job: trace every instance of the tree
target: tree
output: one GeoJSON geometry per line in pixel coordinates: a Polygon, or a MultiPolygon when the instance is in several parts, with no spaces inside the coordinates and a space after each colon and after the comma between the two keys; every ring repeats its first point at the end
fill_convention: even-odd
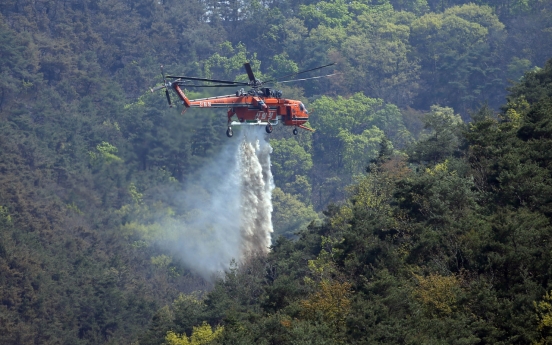
{"type": "Polygon", "coordinates": [[[468,111],[474,109],[480,102],[487,101],[495,107],[501,101],[501,97],[494,97],[500,95],[500,86],[504,77],[500,72],[500,52],[502,48],[504,36],[504,26],[492,12],[490,7],[471,4],[449,8],[440,14],[429,13],[412,22],[410,42],[416,49],[416,55],[420,60],[422,68],[421,77],[425,82],[424,89],[427,91],[419,95],[415,106],[426,108],[431,104],[439,104],[452,107],[466,116],[468,111]],[[489,97],[484,95],[494,95],[489,97]]]}
{"type": "Polygon", "coordinates": [[[425,115],[423,120],[425,125],[424,128],[430,132],[424,136],[408,150],[411,160],[421,162],[436,163],[457,154],[462,144],[462,139],[461,132],[464,126],[463,122],[459,115],[455,114],[452,108],[435,106],[431,106],[431,112],[425,115]]]}
{"type": "Polygon", "coordinates": [[[457,307],[457,292],[460,288],[460,283],[456,276],[442,276],[435,274],[431,274],[426,277],[414,275],[419,284],[417,289],[414,290],[414,296],[422,302],[427,309],[427,312],[433,317],[438,317],[441,315],[450,315],[457,307]]]}
{"type": "Polygon", "coordinates": [[[313,163],[311,155],[293,138],[273,140],[270,141],[273,151],[271,158],[273,173],[276,185],[283,189],[286,183],[291,183],[295,181],[297,176],[309,176],[313,163]]]}
{"type": "Polygon", "coordinates": [[[552,296],[547,291],[540,302],[533,302],[537,316],[538,322],[537,330],[541,333],[541,339],[536,344],[548,344],[552,339],[551,333],[552,323],[552,303],[551,305],[552,296]]]}
{"type": "Polygon", "coordinates": [[[342,0],[339,0],[332,3],[321,1],[316,4],[306,5],[301,5],[300,8],[299,16],[304,18],[305,23],[308,29],[313,29],[322,25],[328,27],[345,27],[351,20],[349,13],[349,5],[342,0]]]}
{"type": "Polygon", "coordinates": [[[415,19],[412,14],[404,12],[395,12],[389,7],[382,6],[382,9],[376,7],[365,11],[357,17],[356,21],[347,27],[347,36],[343,42],[341,49],[347,62],[350,67],[346,78],[349,82],[348,88],[353,91],[362,92],[373,97],[379,98],[402,107],[410,105],[418,90],[419,66],[418,60],[409,53],[412,48],[409,42],[410,32],[409,23],[415,19]]]}
{"type": "Polygon", "coordinates": [[[297,196],[285,193],[278,187],[272,191],[273,215],[273,224],[275,237],[279,236],[294,237],[297,232],[305,227],[313,221],[318,219],[318,217],[312,206],[305,204],[299,200],[297,196]]]}
{"type": "Polygon", "coordinates": [[[165,339],[167,345],[205,345],[212,344],[222,337],[222,334],[224,330],[224,326],[219,326],[214,330],[204,321],[203,324],[196,327],[194,326],[190,337],[188,338],[185,334],[179,335],[171,331],[167,332],[165,339]]]}
{"type": "Polygon", "coordinates": [[[345,162],[343,154],[346,146],[350,147],[349,153],[354,154],[355,150],[352,146],[356,141],[364,156],[364,162],[352,159],[348,164],[355,164],[356,168],[351,172],[358,172],[371,158],[375,157],[376,148],[381,140],[381,135],[386,134],[393,141],[401,142],[406,131],[402,121],[402,117],[398,108],[391,104],[386,104],[383,100],[366,97],[362,94],[358,93],[349,98],[339,96],[334,99],[325,96],[313,102],[313,108],[317,115],[312,121],[313,126],[316,130],[313,144],[315,165],[318,161],[327,162],[334,169],[343,169],[345,162]],[[371,138],[375,134],[378,138],[371,138]]]}
{"type": "Polygon", "coordinates": [[[38,86],[39,81],[32,76],[38,70],[38,61],[32,41],[22,37],[18,36],[6,25],[4,17],[0,13],[0,74],[2,77],[0,83],[0,112],[7,113],[2,111],[8,104],[14,102],[16,93],[20,97],[30,93],[32,86],[38,86]]]}

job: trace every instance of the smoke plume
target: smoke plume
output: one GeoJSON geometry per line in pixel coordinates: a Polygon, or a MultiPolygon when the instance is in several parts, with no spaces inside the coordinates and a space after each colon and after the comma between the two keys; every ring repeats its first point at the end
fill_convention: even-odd
{"type": "Polygon", "coordinates": [[[272,210],[271,195],[274,185],[270,165],[270,154],[272,150],[262,128],[256,127],[242,130],[239,136],[228,140],[228,144],[214,161],[199,172],[196,177],[178,197],[178,202],[186,212],[180,219],[173,218],[163,224],[166,235],[162,245],[167,247],[192,270],[208,279],[228,268],[232,260],[239,262],[254,254],[267,254],[271,243],[272,224],[271,215],[272,210]]]}

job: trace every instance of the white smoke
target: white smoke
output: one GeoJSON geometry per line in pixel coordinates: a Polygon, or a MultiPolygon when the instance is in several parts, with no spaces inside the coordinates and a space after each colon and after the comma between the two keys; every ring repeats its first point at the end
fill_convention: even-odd
{"type": "Polygon", "coordinates": [[[228,140],[228,144],[216,159],[197,174],[198,178],[179,194],[178,201],[187,212],[181,219],[172,219],[164,223],[166,237],[161,245],[166,246],[190,268],[207,279],[226,270],[233,259],[240,263],[252,254],[267,254],[271,243],[272,223],[271,216],[272,208],[271,195],[274,185],[270,165],[270,155],[272,151],[262,127],[242,129],[239,137],[228,140]]]}

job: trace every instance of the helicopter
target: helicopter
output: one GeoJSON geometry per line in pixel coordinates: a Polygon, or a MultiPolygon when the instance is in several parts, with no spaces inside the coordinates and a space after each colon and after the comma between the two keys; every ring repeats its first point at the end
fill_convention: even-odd
{"type": "Polygon", "coordinates": [[[281,79],[317,70],[335,65],[334,63],[286,75],[264,82],[256,78],[248,61],[244,65],[250,82],[232,81],[194,77],[165,75],[161,65],[161,71],[164,84],[150,89],[152,93],[159,90],[164,89],[169,106],[173,105],[169,92],[169,88],[174,91],[185,108],[183,112],[190,108],[226,108],[228,120],[226,134],[229,138],[233,136],[232,126],[265,126],[266,133],[272,133],[274,126],[282,122],[284,126],[293,126],[293,134],[298,135],[298,128],[314,131],[304,125],[308,120],[309,112],[301,101],[283,98],[282,91],[263,86],[277,82],[284,83],[329,77],[338,73],[301,79],[278,81],[281,79]],[[242,87],[234,94],[189,100],[184,93],[182,87],[242,87]],[[196,85],[189,82],[216,83],[196,85]],[[244,87],[250,87],[248,91],[244,91],[244,87]]]}

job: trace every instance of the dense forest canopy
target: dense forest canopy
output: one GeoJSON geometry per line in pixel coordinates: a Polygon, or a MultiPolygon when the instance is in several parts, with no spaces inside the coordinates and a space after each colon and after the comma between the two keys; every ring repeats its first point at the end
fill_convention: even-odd
{"type": "MultiPolygon", "coordinates": [[[[357,343],[549,343],[552,336],[550,264],[552,174],[550,151],[552,96],[552,3],[540,0],[481,1],[385,0],[336,1],[177,0],[2,0],[0,8],[0,340],[1,344],[142,344],[357,343]],[[168,108],[163,92],[151,93],[147,89],[161,82],[160,66],[174,74],[234,80],[248,80],[242,64],[249,60],[258,78],[267,79],[334,62],[328,73],[339,73],[335,77],[279,86],[285,97],[302,100],[312,112],[310,126],[317,130],[293,136],[287,128],[276,128],[270,139],[275,188],[272,192],[273,247],[269,255],[230,265],[227,273],[215,280],[162,244],[167,231],[186,223],[190,243],[200,243],[214,252],[218,242],[193,221],[200,211],[194,201],[208,200],[213,191],[197,182],[199,174],[227,149],[224,114],[210,110],[168,108]]],[[[186,89],[190,99],[234,92],[222,89],[186,89]]]]}

